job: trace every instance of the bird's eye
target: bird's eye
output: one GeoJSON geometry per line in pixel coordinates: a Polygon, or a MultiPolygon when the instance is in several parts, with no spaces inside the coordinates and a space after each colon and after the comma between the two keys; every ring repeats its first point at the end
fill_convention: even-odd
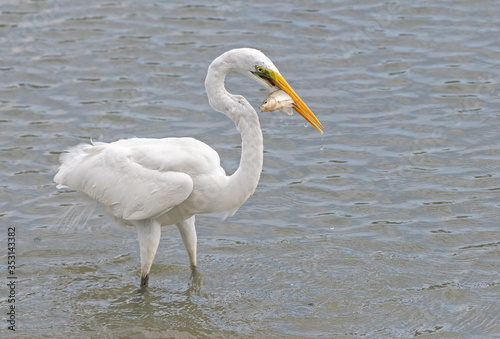
{"type": "Polygon", "coordinates": [[[259,73],[263,73],[264,71],[264,67],[260,66],[257,66],[255,67],[257,72],[259,73]]]}

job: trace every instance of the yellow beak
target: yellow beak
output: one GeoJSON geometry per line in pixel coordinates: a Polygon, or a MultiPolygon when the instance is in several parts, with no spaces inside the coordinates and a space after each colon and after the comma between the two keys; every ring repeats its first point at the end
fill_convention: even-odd
{"type": "Polygon", "coordinates": [[[323,127],[322,125],[313,113],[292,88],[287,82],[284,77],[277,73],[264,67],[258,66],[255,73],[264,80],[268,82],[271,86],[275,85],[285,92],[292,98],[294,102],[292,105],[293,109],[301,115],[312,125],[319,131],[323,134],[323,127]]]}
{"type": "Polygon", "coordinates": [[[292,105],[294,110],[300,114],[312,125],[319,131],[323,134],[323,127],[322,125],[313,113],[308,107],[296,93],[293,89],[281,75],[276,74],[276,82],[277,86],[287,93],[294,101],[292,105]]]}

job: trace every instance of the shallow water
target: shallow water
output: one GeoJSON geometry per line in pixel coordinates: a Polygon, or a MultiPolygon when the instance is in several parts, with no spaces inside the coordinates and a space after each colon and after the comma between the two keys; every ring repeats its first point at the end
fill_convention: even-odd
{"type": "MultiPolygon", "coordinates": [[[[2,239],[7,238],[7,227],[16,227],[16,333],[9,331],[4,320],[1,332],[19,337],[176,337],[373,337],[494,338],[500,333],[499,137],[500,116],[498,3],[491,1],[467,2],[337,2],[311,0],[274,3],[259,1],[172,2],[4,1],[0,7],[0,129],[1,213],[2,239]],[[263,49],[321,121],[326,130],[322,136],[300,117],[268,113],[260,114],[265,142],[264,168],[257,191],[234,216],[223,221],[213,216],[197,217],[199,271],[193,276],[177,228],[165,228],[151,274],[150,289],[144,294],[138,293],[139,269],[138,245],[134,231],[117,228],[101,209],[76,192],[56,189],[52,181],[62,150],[88,140],[110,141],[130,137],[195,136],[216,148],[228,173],[235,172],[239,161],[239,136],[231,121],[208,106],[203,83],[209,63],[223,51],[245,46],[263,49]]],[[[256,108],[268,93],[238,76],[227,80],[230,91],[243,93],[256,108]]],[[[3,283],[2,314],[7,308],[7,290],[3,283]]]]}

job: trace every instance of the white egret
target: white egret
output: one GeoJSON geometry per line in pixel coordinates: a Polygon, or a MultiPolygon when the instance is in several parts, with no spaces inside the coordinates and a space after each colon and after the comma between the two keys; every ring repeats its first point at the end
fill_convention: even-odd
{"type": "Polygon", "coordinates": [[[197,237],[195,227],[195,214],[222,213],[231,215],[252,195],[259,181],[263,162],[263,138],[257,113],[243,96],[229,94],[224,85],[226,75],[231,72],[237,72],[256,80],[271,91],[282,89],[294,99],[293,108],[322,133],[323,127],[315,116],[288,84],[271,61],[260,51],[248,48],[229,50],[214,60],[209,67],[205,82],[209,103],[213,109],[223,113],[233,120],[241,135],[242,151],[239,167],[234,174],[227,176],[220,164],[220,159],[216,151],[201,141],[191,138],[165,138],[161,139],[141,138],[124,139],[109,143],[80,144],[70,149],[61,156],[61,165],[54,179],[59,188],[65,187],[82,192],[105,205],[112,216],[120,222],[136,226],[140,247],[141,271],[141,288],[147,287],[150,269],[159,244],[162,226],[177,225],[189,257],[190,265],[194,270],[196,263],[197,237]]]}

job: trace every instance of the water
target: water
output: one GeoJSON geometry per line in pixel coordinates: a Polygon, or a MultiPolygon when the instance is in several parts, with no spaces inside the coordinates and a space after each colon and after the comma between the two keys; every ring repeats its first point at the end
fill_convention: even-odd
{"type": "MultiPolygon", "coordinates": [[[[374,337],[494,338],[500,335],[499,137],[499,6],[497,2],[336,2],[311,0],[279,3],[260,1],[170,2],[4,1],[0,7],[1,207],[2,243],[6,244],[7,227],[16,227],[16,337],[122,337],[139,338],[176,337],[374,337]],[[265,140],[264,170],[257,191],[235,215],[224,221],[212,216],[198,216],[199,272],[192,277],[180,236],[176,228],[165,228],[152,271],[150,291],[138,294],[139,274],[138,245],[134,231],[118,229],[99,207],[73,191],[57,191],[52,181],[61,151],[78,143],[91,140],[109,141],[130,137],[196,136],[219,151],[225,168],[232,174],[239,162],[239,136],[228,118],[209,109],[203,85],[208,64],[223,51],[242,46],[258,47],[268,55],[325,126],[323,136],[296,115],[280,117],[279,112],[260,114],[265,140]]],[[[256,108],[268,94],[238,76],[227,80],[230,91],[243,93],[256,108]]],[[[6,326],[8,288],[2,282],[2,335],[15,335],[6,326]]],[[[6,246],[1,259],[7,267],[6,246]]]]}

